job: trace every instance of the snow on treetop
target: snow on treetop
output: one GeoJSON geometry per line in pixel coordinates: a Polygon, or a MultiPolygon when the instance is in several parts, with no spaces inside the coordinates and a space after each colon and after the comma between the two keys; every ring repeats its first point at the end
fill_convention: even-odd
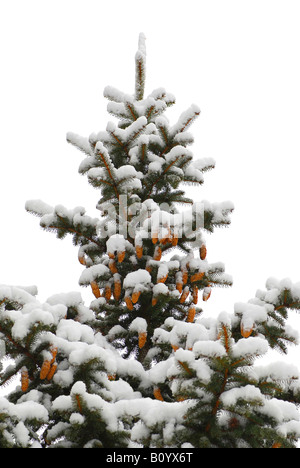
{"type": "Polygon", "coordinates": [[[144,33],[142,31],[139,35],[138,46],[138,50],[144,55],[146,55],[146,45],[145,40],[146,42],[146,37],[144,33]]]}

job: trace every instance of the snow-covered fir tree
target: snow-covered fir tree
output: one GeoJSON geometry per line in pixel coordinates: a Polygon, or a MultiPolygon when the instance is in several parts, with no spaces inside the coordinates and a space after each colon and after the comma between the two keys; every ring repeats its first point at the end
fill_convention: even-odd
{"type": "Polygon", "coordinates": [[[300,417],[297,407],[300,401],[299,371],[295,366],[277,362],[262,366],[257,366],[255,360],[273,348],[285,353],[290,343],[297,343],[298,335],[287,323],[289,310],[300,310],[300,284],[269,278],[264,291],[257,291],[255,298],[246,303],[236,303],[232,313],[222,313],[210,319],[201,312],[217,286],[230,286],[232,281],[221,262],[209,264],[205,240],[205,233],[213,233],[216,228],[229,225],[233,204],[228,202],[211,203],[205,200],[195,203],[185,195],[182,184],[203,185],[205,172],[213,168],[216,163],[210,157],[194,160],[190,147],[194,138],[188,130],[200,113],[198,106],[193,105],[183,113],[175,124],[171,124],[164,112],[175,103],[175,97],[161,87],[145,97],[146,52],[144,34],[140,34],[135,61],[135,89],[133,94],[127,94],[111,86],[105,87],[104,96],[109,100],[107,110],[118,122],[109,121],[105,130],[85,138],[72,133],[67,133],[67,140],[85,155],[78,169],[98,191],[97,204],[100,216],[92,219],[81,206],[69,210],[61,205],[52,207],[40,200],[27,201],[26,209],[40,217],[40,226],[61,238],[70,235],[78,249],[78,259],[83,268],[79,284],[90,288],[94,296],[87,307],[78,292],[61,293],[51,297],[44,303],[38,301],[36,288],[0,285],[0,358],[10,358],[11,364],[0,369],[2,386],[19,374],[20,384],[6,397],[0,398],[0,448],[29,447],[95,448],[148,447],[271,448],[296,446],[300,433],[300,417]]]}

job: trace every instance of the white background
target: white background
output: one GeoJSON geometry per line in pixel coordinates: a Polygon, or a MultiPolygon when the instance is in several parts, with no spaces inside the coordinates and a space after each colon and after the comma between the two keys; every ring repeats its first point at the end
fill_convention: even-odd
{"type": "MultiPolygon", "coordinates": [[[[195,157],[212,157],[216,159],[216,169],[205,176],[205,184],[199,189],[188,189],[195,201],[233,201],[235,206],[231,226],[207,237],[208,261],[223,261],[235,282],[231,289],[214,289],[210,299],[204,306],[205,313],[233,312],[234,301],[248,301],[270,276],[300,281],[299,197],[300,115],[300,0],[187,0],[115,1],[87,0],[2,0],[0,4],[1,79],[0,94],[1,135],[0,204],[0,284],[37,285],[41,302],[54,293],[80,290],[88,303],[92,298],[90,291],[81,289],[77,284],[82,268],[70,238],[60,241],[52,234],[43,232],[36,218],[25,212],[25,200],[39,198],[51,205],[62,204],[69,208],[82,205],[92,217],[98,214],[95,207],[99,195],[77,171],[83,155],[65,142],[65,135],[68,130],[86,136],[95,131],[104,130],[108,120],[114,119],[106,113],[106,101],[101,93],[108,83],[128,93],[134,92],[134,57],[137,47],[139,33],[143,30],[147,39],[147,71],[146,94],[161,85],[176,96],[177,104],[166,113],[172,123],[193,102],[200,106],[202,114],[191,129],[195,139],[193,150],[195,157]]],[[[295,313],[290,316],[300,331],[300,323],[295,313]]],[[[289,357],[297,362],[298,348],[289,357]]]]}

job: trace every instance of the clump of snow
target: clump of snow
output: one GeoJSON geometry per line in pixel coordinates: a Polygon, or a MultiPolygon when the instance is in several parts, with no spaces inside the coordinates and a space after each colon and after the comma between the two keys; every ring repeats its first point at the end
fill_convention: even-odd
{"type": "Polygon", "coordinates": [[[30,441],[30,435],[28,429],[27,429],[22,421],[21,421],[14,427],[13,431],[17,441],[23,448],[26,448],[28,445],[30,441]]]}
{"type": "Polygon", "coordinates": [[[256,322],[260,323],[266,321],[268,317],[268,312],[266,307],[248,302],[249,303],[244,303],[238,302],[234,306],[235,313],[242,315],[241,323],[245,331],[246,330],[251,330],[256,322]]]}
{"type": "Polygon", "coordinates": [[[226,355],[226,351],[224,347],[220,342],[216,341],[198,341],[194,344],[193,348],[193,352],[194,352],[196,356],[213,357],[222,357],[226,355]]]}
{"type": "Polygon", "coordinates": [[[139,333],[142,333],[147,331],[147,324],[146,320],[140,317],[136,317],[131,323],[129,329],[131,331],[139,333]]]}
{"type": "Polygon", "coordinates": [[[108,267],[103,264],[97,264],[91,266],[82,271],[79,281],[79,284],[83,285],[87,285],[94,281],[98,278],[100,278],[104,276],[110,276],[110,271],[108,267]]]}
{"type": "Polygon", "coordinates": [[[195,356],[193,352],[191,351],[180,349],[175,352],[175,358],[179,361],[190,363],[194,362],[195,358],[195,356]]]}
{"type": "Polygon", "coordinates": [[[148,271],[143,269],[139,269],[139,270],[129,273],[126,276],[123,283],[124,288],[133,288],[138,284],[144,285],[147,284],[151,283],[151,276],[148,271]]]}
{"type": "Polygon", "coordinates": [[[270,379],[274,381],[295,380],[300,378],[300,372],[296,365],[283,362],[277,361],[268,364],[264,366],[258,366],[252,367],[249,371],[250,376],[258,381],[260,379],[270,379]]]}
{"type": "Polygon", "coordinates": [[[66,315],[67,309],[63,304],[59,304],[52,306],[46,303],[44,304],[37,303],[33,305],[31,302],[23,306],[22,310],[15,310],[7,311],[3,312],[3,316],[6,316],[15,323],[12,327],[12,334],[15,339],[22,340],[28,334],[28,330],[38,322],[47,325],[57,324],[60,319],[66,315]]]}
{"type": "Polygon", "coordinates": [[[41,200],[39,199],[35,199],[33,200],[28,200],[25,204],[25,209],[28,211],[38,215],[41,216],[52,213],[53,211],[53,207],[47,204],[41,200]]]}
{"type": "Polygon", "coordinates": [[[85,394],[86,390],[86,385],[81,381],[77,381],[73,386],[71,391],[71,395],[74,394],[74,395],[78,395],[85,394]]]}
{"type": "Polygon", "coordinates": [[[23,422],[29,420],[36,419],[42,422],[46,423],[49,417],[48,412],[44,405],[38,403],[34,401],[25,401],[20,403],[14,404],[10,402],[5,398],[1,397],[0,400],[0,411],[6,413],[12,417],[15,417],[23,422]]]}
{"type": "Polygon", "coordinates": [[[258,337],[250,337],[246,338],[243,338],[233,345],[232,350],[232,355],[239,358],[243,357],[259,355],[263,355],[267,352],[269,348],[268,343],[265,339],[258,337]]]}
{"type": "Polygon", "coordinates": [[[245,400],[249,402],[254,402],[258,404],[261,404],[265,401],[259,389],[252,385],[247,385],[243,387],[233,388],[223,393],[220,398],[222,402],[227,408],[234,407],[239,399],[245,400]]]}
{"type": "Polygon", "coordinates": [[[72,413],[70,417],[70,422],[71,424],[82,425],[85,421],[85,420],[84,416],[79,413],[75,412],[76,413],[72,413]]]}
{"type": "Polygon", "coordinates": [[[70,292],[68,293],[60,293],[53,295],[47,299],[47,303],[51,304],[49,305],[63,304],[67,307],[73,307],[78,305],[79,304],[83,303],[82,295],[78,292],[70,292]]]}
{"type": "Polygon", "coordinates": [[[5,285],[0,284],[0,300],[8,299],[9,300],[17,302],[23,305],[28,303],[30,302],[34,303],[36,302],[36,298],[29,292],[28,292],[23,288],[5,285]]]}
{"type": "Polygon", "coordinates": [[[126,241],[123,235],[117,234],[110,236],[106,243],[107,248],[107,252],[110,253],[114,254],[116,251],[119,252],[124,252],[126,248],[126,241]]]}
{"type": "Polygon", "coordinates": [[[70,319],[66,320],[62,319],[59,323],[56,332],[56,336],[63,338],[71,342],[75,342],[82,341],[91,344],[94,342],[94,333],[92,328],[79,322],[70,319]]]}
{"type": "Polygon", "coordinates": [[[160,295],[160,294],[164,295],[168,295],[169,294],[169,290],[167,286],[163,283],[159,283],[153,286],[153,295],[156,296],[160,295]]]}

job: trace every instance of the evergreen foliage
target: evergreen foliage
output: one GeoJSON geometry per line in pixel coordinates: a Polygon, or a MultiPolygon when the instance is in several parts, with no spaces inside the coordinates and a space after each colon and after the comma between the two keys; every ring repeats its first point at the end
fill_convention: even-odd
{"type": "Polygon", "coordinates": [[[228,287],[233,283],[222,262],[208,263],[204,234],[229,224],[234,205],[229,201],[210,204],[206,199],[196,204],[185,195],[182,184],[203,185],[205,172],[214,168],[215,162],[210,157],[194,161],[190,147],[194,137],[187,131],[201,112],[197,105],[191,105],[172,126],[164,113],[176,102],[174,96],[161,87],[145,97],[146,53],[144,34],[140,34],[138,50],[135,57],[135,94],[126,94],[111,86],[104,88],[108,112],[118,120],[116,124],[110,121],[105,130],[85,138],[69,132],[66,140],[84,153],[79,171],[98,192],[99,218],[90,218],[82,207],[68,209],[61,205],[52,207],[38,199],[26,202],[26,210],[39,216],[41,227],[62,239],[69,234],[78,248],[78,259],[83,268],[78,284],[91,288],[94,298],[88,307],[77,292],[58,294],[40,304],[36,289],[0,285],[0,321],[1,357],[11,358],[12,364],[1,369],[1,385],[18,375],[21,383],[7,398],[0,398],[0,446],[4,448],[20,447],[95,448],[139,447],[249,448],[295,447],[300,434],[298,405],[300,401],[299,371],[295,366],[277,363],[257,367],[255,361],[271,348],[287,354],[288,344],[297,344],[297,334],[287,323],[289,310],[300,310],[300,285],[269,278],[265,291],[257,291],[255,298],[246,303],[237,303],[232,314],[223,313],[209,319],[201,310],[216,287],[228,287]]]}

